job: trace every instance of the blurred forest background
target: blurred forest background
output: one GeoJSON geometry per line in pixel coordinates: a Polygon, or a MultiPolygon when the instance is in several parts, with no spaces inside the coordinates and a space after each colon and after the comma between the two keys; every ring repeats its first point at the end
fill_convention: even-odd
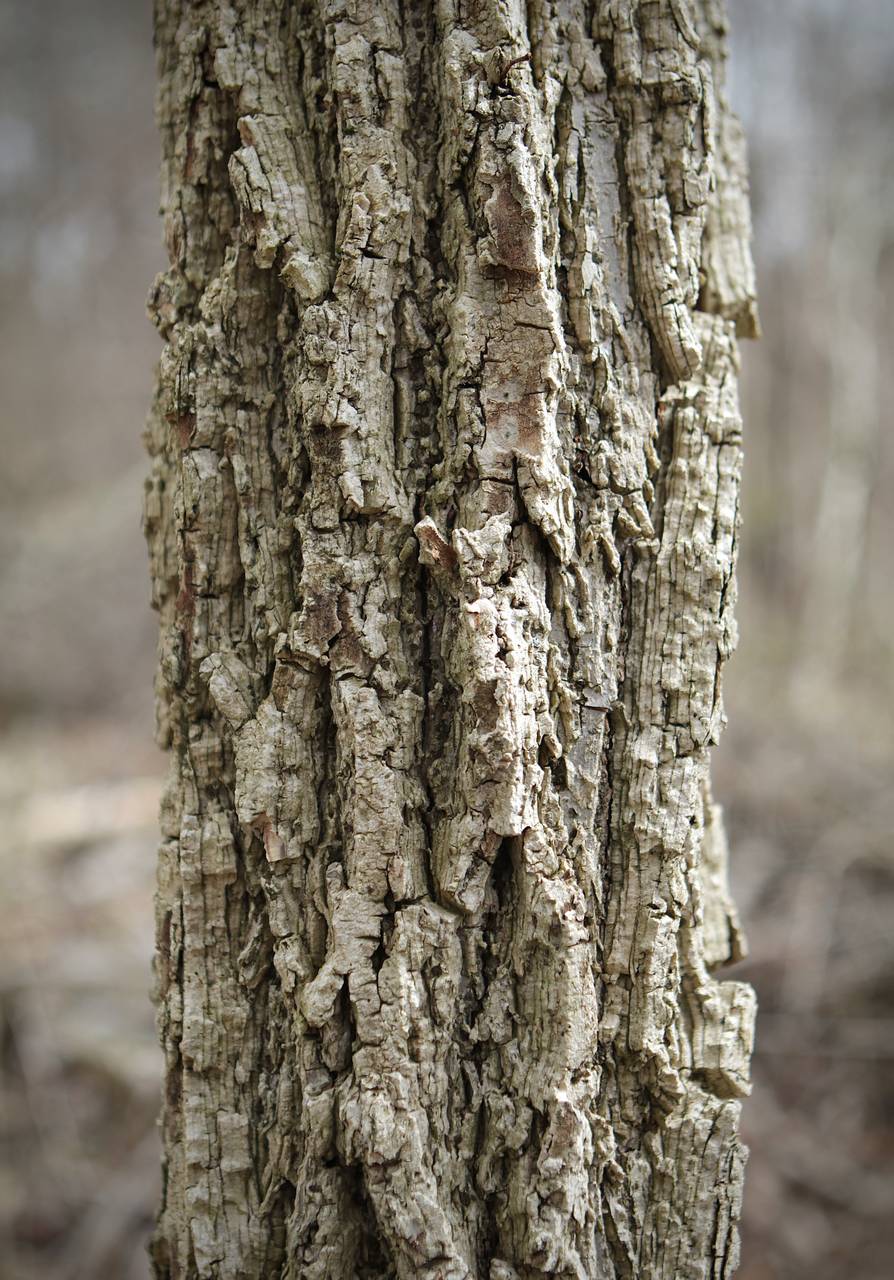
{"type": "MultiPolygon", "coordinates": [[[[155,1122],[160,1064],[148,1000],[156,805],[162,762],[151,741],[155,629],[139,515],[145,462],[140,439],[159,347],[142,305],[161,258],[149,0],[0,0],[0,831],[0,1279],[12,1280],[146,1280],[145,1245],[158,1188],[155,1122]]],[[[894,539],[894,13],[888,0],[733,0],[732,96],[749,132],[763,341],[745,349],[743,390],[747,440],[739,614],[742,642],[726,678],[729,727],[716,757],[715,790],[727,813],[736,891],[753,951],[738,973],[757,984],[761,1005],[753,1098],[745,1106],[748,1165],[741,1280],[889,1280],[894,1249],[894,794],[894,597],[891,566],[894,539]]]]}

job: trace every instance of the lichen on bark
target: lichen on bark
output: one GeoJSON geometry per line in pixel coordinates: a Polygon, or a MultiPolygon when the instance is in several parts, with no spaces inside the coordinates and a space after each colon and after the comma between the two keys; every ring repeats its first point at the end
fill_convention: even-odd
{"type": "Polygon", "coordinates": [[[171,754],[159,859],[157,997],[166,1066],[164,1198],[152,1252],[157,1276],[175,1280],[606,1277],[675,1280],[733,1273],[743,1159],[736,1120],[746,1086],[755,1002],[749,988],[714,976],[744,945],[726,885],[723,827],[708,787],[708,753],[721,728],[720,670],[731,649],[740,454],[736,336],[756,331],[742,142],[723,95],[725,15],[717,0],[419,0],[156,0],[163,206],[170,267],[154,286],[151,309],[165,343],[148,440],[153,461],[144,509],[161,630],[158,733],[171,754]]]}

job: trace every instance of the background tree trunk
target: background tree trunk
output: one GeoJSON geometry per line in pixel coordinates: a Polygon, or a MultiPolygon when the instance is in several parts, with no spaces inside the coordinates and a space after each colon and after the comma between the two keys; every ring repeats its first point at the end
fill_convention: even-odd
{"type": "Polygon", "coordinates": [[[755,1014],[751,989],[712,976],[742,945],[725,886],[725,841],[708,789],[708,751],[722,724],[719,671],[730,650],[740,451],[736,335],[756,328],[741,139],[722,95],[724,7],[715,0],[474,0],[236,0],[230,5],[158,0],[159,109],[169,270],[155,285],[152,310],[166,342],[149,439],[154,462],[145,511],[160,616],[159,731],[171,754],[159,868],[157,978],[161,1034],[167,1059],[165,1195],[153,1254],[158,1277],[310,1278],[724,1277],[734,1270],[743,1153],[736,1134],[755,1014]]]}

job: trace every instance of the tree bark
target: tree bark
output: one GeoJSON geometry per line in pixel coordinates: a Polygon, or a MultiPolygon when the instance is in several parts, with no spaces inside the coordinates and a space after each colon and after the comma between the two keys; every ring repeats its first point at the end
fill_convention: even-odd
{"type": "Polygon", "coordinates": [[[162,808],[156,977],[166,1069],[164,1199],[152,1253],[157,1277],[233,1280],[379,1278],[728,1277],[736,1264],[743,1151],[736,1132],[755,1016],[751,988],[713,976],[743,945],[725,885],[725,842],[708,787],[708,752],[721,727],[720,670],[731,649],[740,456],[736,336],[756,329],[742,140],[722,94],[726,17],[715,0],[231,0],[158,0],[156,14],[165,227],[171,267],[155,284],[151,307],[165,343],[151,428],[146,520],[161,633],[158,723],[172,765],[162,808]]]}

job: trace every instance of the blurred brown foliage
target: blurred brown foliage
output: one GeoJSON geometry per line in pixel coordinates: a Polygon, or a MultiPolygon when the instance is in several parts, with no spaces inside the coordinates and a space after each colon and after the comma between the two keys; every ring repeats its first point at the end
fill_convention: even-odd
{"type": "MultiPolygon", "coordinates": [[[[140,440],[158,345],[142,311],[146,289],[161,263],[149,5],[101,0],[7,0],[0,7],[0,375],[2,379],[0,506],[0,865],[6,890],[0,901],[0,1279],[20,1280],[146,1280],[145,1245],[159,1185],[155,1117],[160,1067],[148,1001],[156,801],[162,764],[151,743],[154,636],[139,515],[144,462],[140,440]]],[[[893,904],[894,612],[888,561],[894,521],[892,310],[894,293],[894,29],[887,0],[733,0],[733,94],[750,139],[764,342],[745,350],[743,388],[747,442],[739,608],[742,643],[727,677],[728,730],[716,757],[715,792],[726,808],[736,889],[753,953],[739,971],[757,985],[761,1002],[754,1094],[744,1112],[751,1151],[743,1232],[742,1280],[881,1280],[890,1274],[894,1185],[894,948],[890,923],[893,904]]]]}

